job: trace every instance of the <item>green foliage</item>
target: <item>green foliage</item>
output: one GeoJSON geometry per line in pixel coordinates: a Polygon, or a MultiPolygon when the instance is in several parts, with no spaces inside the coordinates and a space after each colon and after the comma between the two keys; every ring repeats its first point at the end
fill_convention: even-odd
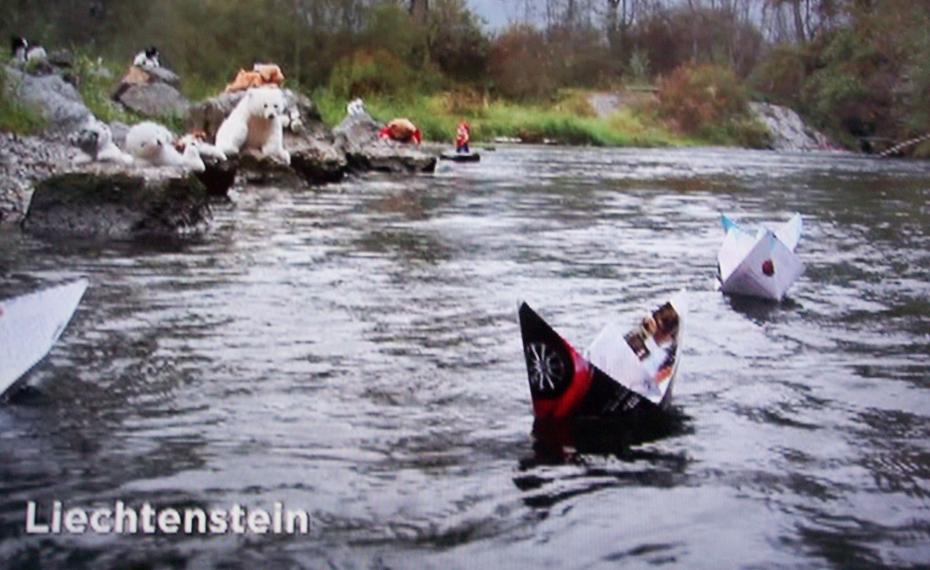
{"type": "Polygon", "coordinates": [[[111,99],[110,94],[121,75],[119,65],[111,63],[107,65],[102,58],[93,58],[86,53],[75,54],[73,71],[78,80],[78,90],[85,104],[95,117],[104,122],[120,121],[129,124],[135,123],[139,120],[135,115],[126,111],[111,99]]]}
{"type": "Polygon", "coordinates": [[[46,126],[46,122],[39,112],[23,104],[10,96],[7,87],[7,80],[3,66],[0,66],[0,131],[18,134],[34,134],[40,131],[46,126]]]}
{"type": "Polygon", "coordinates": [[[337,63],[330,77],[329,87],[336,96],[350,99],[356,97],[367,97],[373,95],[401,95],[412,92],[417,82],[417,77],[413,70],[399,58],[387,51],[379,50],[372,52],[362,50],[354,53],[337,63]]]}

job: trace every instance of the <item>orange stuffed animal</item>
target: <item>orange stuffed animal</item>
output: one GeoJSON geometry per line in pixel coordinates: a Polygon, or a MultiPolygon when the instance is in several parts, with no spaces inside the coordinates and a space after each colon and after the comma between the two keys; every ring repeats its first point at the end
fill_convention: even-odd
{"type": "Polygon", "coordinates": [[[233,82],[228,85],[225,89],[226,92],[232,92],[246,90],[250,88],[271,85],[282,86],[285,78],[279,66],[275,64],[260,64],[256,63],[251,71],[240,69],[233,82]]]}

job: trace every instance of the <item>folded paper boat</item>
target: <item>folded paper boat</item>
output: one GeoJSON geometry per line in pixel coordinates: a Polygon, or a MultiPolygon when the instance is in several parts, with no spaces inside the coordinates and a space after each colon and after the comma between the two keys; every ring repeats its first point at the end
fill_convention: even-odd
{"type": "Polygon", "coordinates": [[[524,302],[518,310],[534,414],[537,419],[565,419],[575,417],[590,417],[614,419],[625,419],[639,414],[665,410],[670,406],[673,386],[680,361],[686,311],[684,295],[680,294],[651,313],[637,326],[627,332],[617,323],[610,323],[602,329],[585,354],[581,354],[524,302]]]}
{"type": "Polygon", "coordinates": [[[718,267],[721,290],[728,294],[743,295],[778,301],[782,299],[789,288],[804,271],[804,264],[794,252],[801,236],[802,222],[800,214],[795,213],[789,221],[774,231],[763,228],[754,235],[745,231],[726,215],[720,216],[726,236],[718,254],[718,267]]]}
{"type": "Polygon", "coordinates": [[[461,153],[452,151],[454,152],[445,152],[441,153],[440,158],[441,160],[445,160],[457,162],[479,162],[481,158],[478,152],[461,153]]]}
{"type": "Polygon", "coordinates": [[[88,280],[80,279],[75,281],[6,300],[0,302],[0,395],[7,391],[11,385],[44,358],[63,332],[74,313],[88,285],[88,280]]]}

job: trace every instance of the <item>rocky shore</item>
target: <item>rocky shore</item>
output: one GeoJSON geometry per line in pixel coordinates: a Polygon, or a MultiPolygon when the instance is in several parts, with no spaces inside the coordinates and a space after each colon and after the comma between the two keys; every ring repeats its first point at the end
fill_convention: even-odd
{"type": "MultiPolygon", "coordinates": [[[[33,233],[96,237],[131,237],[154,234],[180,234],[203,230],[211,221],[207,199],[225,196],[234,184],[284,184],[297,187],[338,182],[348,174],[375,170],[398,173],[433,172],[438,158],[413,146],[381,140],[377,135],[379,124],[367,115],[349,118],[333,132],[323,124],[315,104],[307,97],[285,89],[289,110],[284,144],[291,156],[290,166],[247,154],[221,161],[205,157],[206,172],[191,174],[179,168],[160,168],[75,161],[82,153],[70,145],[68,136],[83,128],[93,117],[70,82],[67,71],[51,67],[36,75],[6,66],[5,95],[38,110],[48,126],[40,136],[22,136],[0,133],[0,225],[21,224],[25,230],[33,233]]],[[[160,118],[185,116],[188,129],[205,132],[211,141],[220,125],[245,93],[224,93],[193,105],[162,93],[168,87],[175,91],[179,81],[174,75],[167,80],[160,74],[137,74],[142,80],[122,81],[114,93],[114,100],[141,116],[160,118]]],[[[116,143],[122,146],[128,126],[113,122],[109,127],[116,143]]]]}

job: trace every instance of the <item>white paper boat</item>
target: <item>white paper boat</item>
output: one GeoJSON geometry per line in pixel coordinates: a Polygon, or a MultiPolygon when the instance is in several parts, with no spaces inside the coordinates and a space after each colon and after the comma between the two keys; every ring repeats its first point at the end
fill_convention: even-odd
{"type": "Polygon", "coordinates": [[[18,379],[44,358],[66,327],[77,307],[88,285],[87,279],[80,279],[75,281],[6,300],[0,302],[0,396],[18,379]]]}
{"type": "Polygon", "coordinates": [[[729,294],[744,295],[779,301],[783,298],[788,289],[804,271],[804,264],[794,252],[801,236],[802,222],[800,214],[795,213],[790,220],[776,230],[761,229],[754,235],[748,233],[725,215],[720,216],[726,236],[718,254],[718,267],[721,290],[729,294]]]}

